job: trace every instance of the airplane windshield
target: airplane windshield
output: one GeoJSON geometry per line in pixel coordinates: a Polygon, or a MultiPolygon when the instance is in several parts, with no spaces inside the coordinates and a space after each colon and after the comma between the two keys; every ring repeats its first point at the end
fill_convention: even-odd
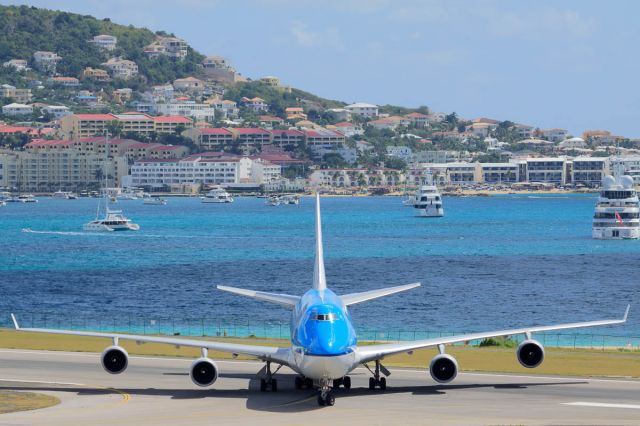
{"type": "Polygon", "coordinates": [[[317,313],[313,313],[311,316],[311,320],[324,321],[334,321],[337,319],[336,314],[332,313],[322,314],[317,313]]]}

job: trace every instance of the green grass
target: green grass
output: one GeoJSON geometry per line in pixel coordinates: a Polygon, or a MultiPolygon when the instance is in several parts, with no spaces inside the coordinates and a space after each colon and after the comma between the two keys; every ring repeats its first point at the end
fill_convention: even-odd
{"type": "Polygon", "coordinates": [[[0,390],[0,414],[22,411],[32,410],[50,407],[59,404],[60,400],[56,397],[53,396],[30,392],[19,392],[7,390],[0,390]]]}
{"type": "MultiPolygon", "coordinates": [[[[464,346],[447,346],[447,352],[456,357],[462,371],[489,372],[607,377],[621,377],[640,378],[640,351],[609,349],[601,350],[558,348],[546,348],[546,358],[542,365],[535,369],[524,369],[517,361],[514,348],[509,347],[512,343],[497,341],[491,345],[482,347],[464,346]]],[[[46,334],[22,333],[11,330],[0,330],[0,348],[88,352],[101,352],[111,343],[108,339],[46,334]]],[[[139,345],[134,342],[122,341],[122,346],[132,355],[183,357],[196,358],[200,353],[199,349],[186,347],[177,348],[170,345],[150,343],[139,345]]],[[[431,359],[438,351],[434,348],[417,350],[411,355],[405,353],[385,359],[384,364],[388,366],[420,368],[427,368],[431,359]]],[[[280,339],[237,338],[201,338],[207,340],[273,346],[289,347],[289,340],[280,339]]],[[[214,351],[208,351],[211,357],[217,359],[231,359],[231,354],[214,351]]],[[[251,359],[245,357],[239,359],[251,359]]]]}

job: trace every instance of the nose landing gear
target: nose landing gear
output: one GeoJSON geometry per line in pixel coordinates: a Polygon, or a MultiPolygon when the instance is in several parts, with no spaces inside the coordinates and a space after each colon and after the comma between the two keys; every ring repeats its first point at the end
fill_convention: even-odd
{"type": "Polygon", "coordinates": [[[320,383],[320,388],[318,398],[318,404],[321,406],[333,406],[335,403],[335,396],[333,393],[332,389],[329,385],[329,380],[323,379],[320,383]]]}

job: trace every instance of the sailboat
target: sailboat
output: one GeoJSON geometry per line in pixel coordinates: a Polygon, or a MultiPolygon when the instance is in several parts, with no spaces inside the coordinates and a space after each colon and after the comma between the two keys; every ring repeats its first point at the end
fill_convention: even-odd
{"type": "MultiPolygon", "coordinates": [[[[109,209],[109,194],[107,189],[108,185],[107,184],[108,174],[106,168],[106,160],[105,163],[105,184],[103,192],[103,197],[99,200],[95,220],[85,224],[83,227],[83,231],[100,232],[125,231],[129,230],[136,231],[140,229],[140,225],[133,223],[123,215],[122,210],[113,210],[109,209]],[[104,201],[105,207],[104,212],[104,216],[100,217],[102,200],[104,201]]],[[[108,135],[107,133],[105,150],[108,160],[108,142],[108,135]]]]}

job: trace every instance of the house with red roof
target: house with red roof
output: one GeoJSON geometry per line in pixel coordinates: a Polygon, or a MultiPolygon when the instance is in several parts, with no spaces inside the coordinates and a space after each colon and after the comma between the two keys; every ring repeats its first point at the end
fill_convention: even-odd
{"type": "Polygon", "coordinates": [[[196,145],[203,149],[209,150],[222,149],[228,148],[232,146],[235,139],[234,135],[229,129],[221,128],[203,127],[205,128],[191,128],[183,132],[183,136],[190,138],[196,145]]]}

